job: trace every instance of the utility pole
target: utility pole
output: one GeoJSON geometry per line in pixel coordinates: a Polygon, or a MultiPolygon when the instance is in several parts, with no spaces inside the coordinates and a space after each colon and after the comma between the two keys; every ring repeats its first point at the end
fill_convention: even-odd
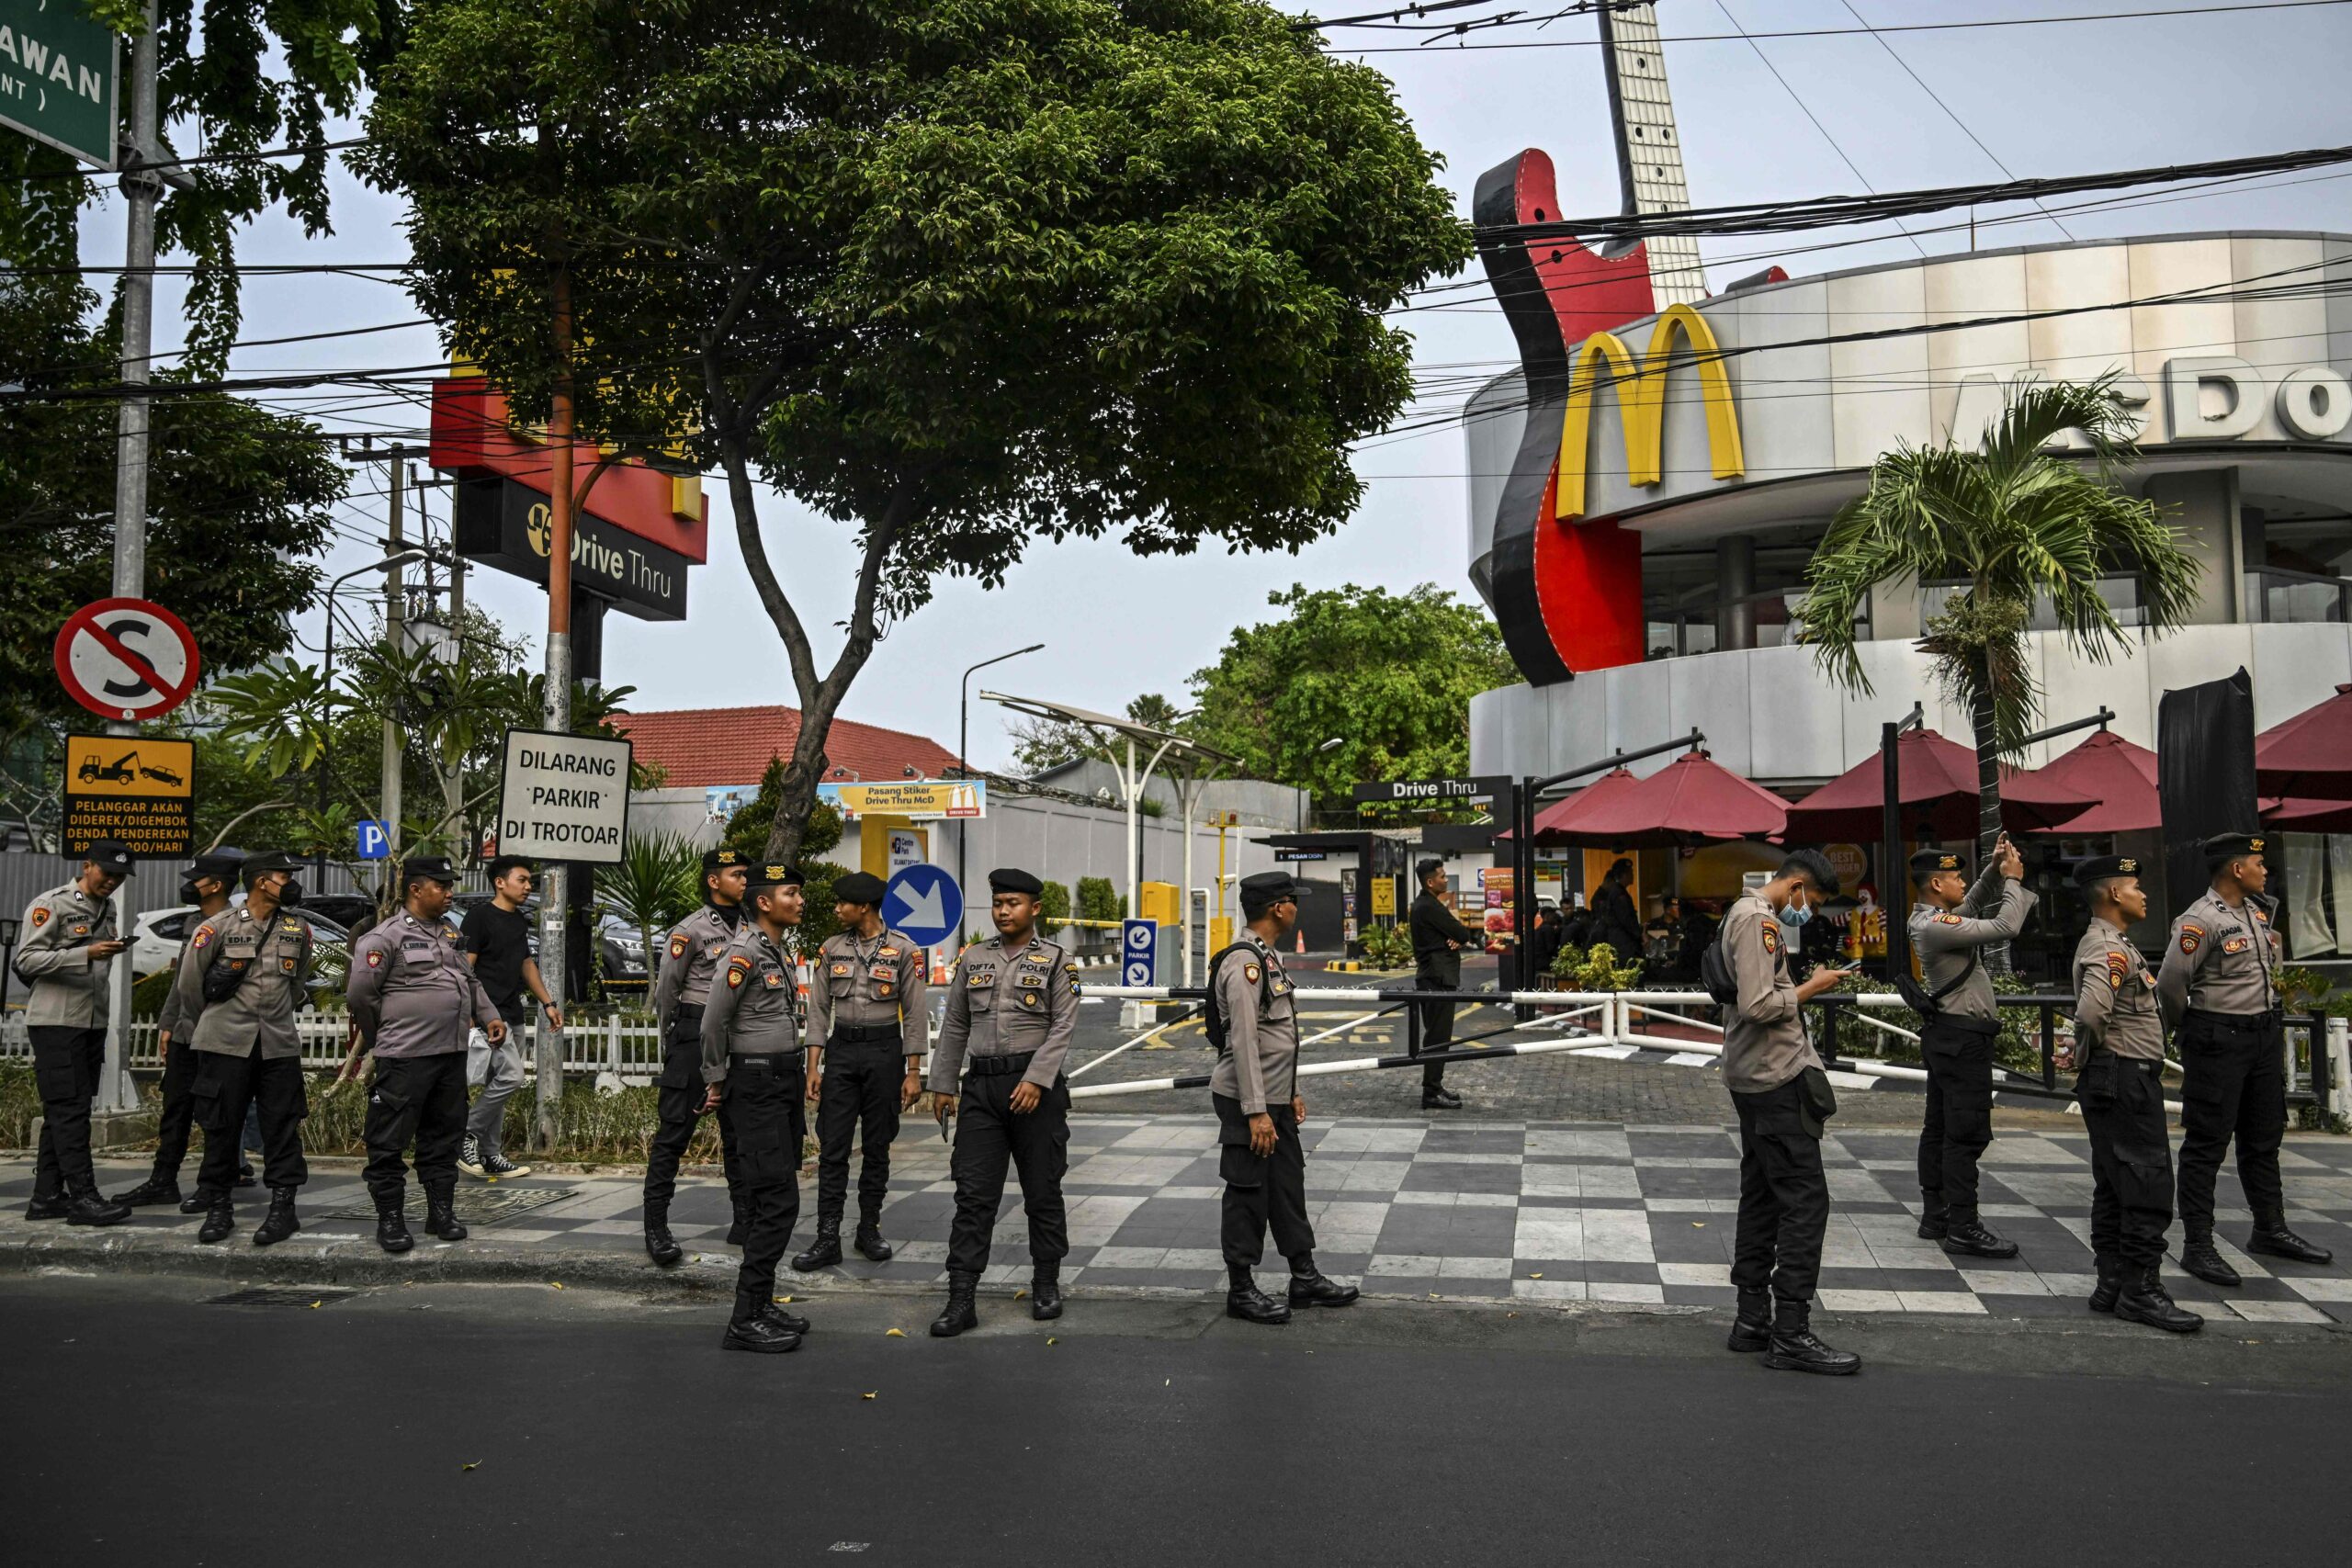
{"type": "MultiPolygon", "coordinates": [[[[571,636],[574,425],[571,376],[572,321],[569,274],[560,267],[554,277],[554,345],[557,367],[549,423],[550,465],[548,632],[545,651],[544,728],[551,732],[569,733],[571,727],[571,636]]],[[[545,866],[541,879],[539,966],[550,997],[566,1006],[567,868],[560,860],[545,866]]],[[[562,1043],[543,1015],[535,1021],[537,1036],[536,1081],[538,1144],[551,1149],[558,1131],[558,1109],[562,1090],[562,1043]]]]}
{"type": "MultiPolygon", "coordinates": [[[[117,597],[143,598],[150,448],[150,401],[141,389],[149,383],[153,351],[155,210],[164,181],[151,165],[157,158],[158,48],[155,5],[149,0],[144,28],[132,43],[128,157],[120,182],[128,205],[126,263],[122,291],[122,381],[127,389],[119,413],[112,594],[117,597]]],[[[105,1064],[95,1105],[100,1111],[121,1112],[137,1109],[137,1091],[128,1071],[126,1031],[131,1010],[132,964],[128,951],[110,966],[110,1001],[105,1045],[105,1064]]],[[[127,943],[132,937],[134,880],[126,880],[114,897],[118,936],[127,943]]],[[[108,733],[136,735],[137,725],[117,721],[108,723],[108,733]]]]}
{"type": "MultiPolygon", "coordinates": [[[[453,664],[463,665],[463,625],[467,560],[453,550],[449,567],[449,611],[453,664]]],[[[463,815],[463,766],[444,773],[443,776],[444,811],[452,842],[458,842],[466,837],[463,815]]],[[[463,859],[471,860],[478,851],[478,845],[469,842],[462,845],[463,859]]]]}
{"type": "MultiPolygon", "coordinates": [[[[405,448],[395,447],[388,464],[388,516],[387,554],[392,560],[385,571],[385,617],[387,644],[396,657],[402,654],[405,611],[404,567],[397,559],[403,547],[403,504],[408,471],[405,448]]],[[[380,750],[380,815],[389,846],[396,855],[404,855],[408,849],[401,829],[402,807],[402,728],[389,716],[381,723],[380,750]]]]}

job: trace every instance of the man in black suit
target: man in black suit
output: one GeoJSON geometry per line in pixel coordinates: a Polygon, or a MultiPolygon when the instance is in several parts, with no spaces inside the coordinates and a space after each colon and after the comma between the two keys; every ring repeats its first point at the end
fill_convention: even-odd
{"type": "MultiPolygon", "coordinates": [[[[1416,865],[1421,889],[1409,908],[1408,925],[1415,954],[1417,988],[1452,992],[1461,987],[1461,953],[1464,947],[1480,945],[1481,936],[1460,921],[1441,897],[1447,888],[1447,875],[1442,861],[1429,857],[1416,865]]],[[[1455,1003],[1450,999],[1423,1002],[1423,1049],[1442,1052],[1451,1043],[1455,1003]]],[[[1442,1059],[1429,1062],[1423,1068],[1422,1108],[1448,1111],[1463,1107],[1461,1096],[1444,1089],[1442,1059]]]]}

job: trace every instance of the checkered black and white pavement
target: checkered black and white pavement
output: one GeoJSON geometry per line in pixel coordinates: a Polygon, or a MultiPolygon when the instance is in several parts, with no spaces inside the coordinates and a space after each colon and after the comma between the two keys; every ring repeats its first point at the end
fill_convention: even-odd
{"type": "MultiPolygon", "coordinates": [[[[1737,1187],[1736,1131],[1718,1126],[1343,1119],[1307,1126],[1309,1193],[1321,1267],[1377,1295],[1726,1306],[1737,1187]]],[[[2017,1316],[2080,1314],[2093,1282],[2087,1232],[2091,1183],[2086,1138],[2076,1133],[2003,1132],[1984,1159],[1983,1211],[1988,1225],[2022,1244],[2016,1260],[1954,1259],[1916,1235],[1915,1132],[1833,1128],[1822,1147],[1833,1197],[1819,1300],[1828,1311],[2017,1316]]],[[[1072,1250],[1062,1274],[1066,1287],[1210,1291],[1224,1280],[1216,1244],[1219,1191],[1213,1117],[1087,1115],[1072,1118],[1067,1194],[1072,1250]]],[[[2352,1323],[2352,1139],[2292,1136],[2282,1156],[2291,1225],[2337,1256],[2324,1269],[2248,1258],[2237,1250],[2249,1222],[2233,1170],[2222,1173],[2218,1240],[2245,1282],[2226,1293],[2165,1267],[2168,1288],[2196,1312],[2257,1322],[2352,1323]]],[[[635,1252],[640,1235],[637,1176],[548,1176],[460,1190],[460,1211],[484,1243],[635,1252]]],[[[832,1273],[919,1284],[941,1282],[953,1197],[946,1151],[927,1122],[910,1121],[897,1147],[885,1229],[898,1255],[883,1266],[853,1258],[832,1273]]],[[[301,1200],[307,1228],[287,1249],[366,1237],[369,1208],[355,1166],[321,1164],[301,1200]]],[[[725,1260],[726,1197],[716,1179],[688,1178],[671,1213],[675,1235],[712,1264],[725,1260]]],[[[22,1158],[0,1167],[0,1247],[57,1226],[21,1219],[32,1173],[22,1158]]],[[[1008,1192],[988,1283],[1025,1282],[1025,1230],[1016,1190],[1008,1192]]],[[[197,1220],[150,1209],[133,1224],[194,1235],[197,1220]]],[[[144,1175],[137,1164],[107,1161],[101,1184],[119,1190],[144,1175]]],[[[241,1231],[261,1218],[261,1194],[241,1193],[241,1231]]],[[[814,1197],[813,1172],[803,1177],[802,1246],[814,1197]]]]}

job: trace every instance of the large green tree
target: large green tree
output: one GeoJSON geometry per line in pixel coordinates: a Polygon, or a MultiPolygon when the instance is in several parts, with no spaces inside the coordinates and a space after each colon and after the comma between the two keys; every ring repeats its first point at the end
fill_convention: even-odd
{"type": "Polygon", "coordinates": [[[1283,617],[1235,630],[1217,661],[1191,678],[1199,715],[1190,723],[1193,737],[1238,759],[1234,773],[1307,789],[1326,810],[1350,803],[1353,784],[1368,779],[1458,774],[1467,770],[1469,698],[1514,680],[1511,663],[1492,617],[1429,583],[1402,594],[1354,586],[1311,592],[1300,585],[1268,596],[1283,617]]]}
{"type": "Polygon", "coordinates": [[[1361,498],[1347,445],[1387,423],[1410,396],[1408,339],[1382,315],[1419,283],[1467,259],[1468,234],[1379,74],[1326,56],[1315,36],[1256,0],[916,0],[831,6],[756,0],[424,0],[370,114],[362,171],[408,199],[417,299],[535,419],[571,399],[583,433],[629,447],[658,446],[684,427],[694,459],[721,471],[737,536],[805,714],[767,853],[792,858],[822,773],[828,727],[886,626],[922,606],[942,574],[999,582],[1032,542],[1117,533],[1137,552],[1293,548],[1339,525],[1361,498]],[[858,567],[846,585],[795,574],[792,536],[759,517],[759,487],[784,490],[858,537],[858,567]],[[814,627],[841,626],[828,660],[814,627]]]}

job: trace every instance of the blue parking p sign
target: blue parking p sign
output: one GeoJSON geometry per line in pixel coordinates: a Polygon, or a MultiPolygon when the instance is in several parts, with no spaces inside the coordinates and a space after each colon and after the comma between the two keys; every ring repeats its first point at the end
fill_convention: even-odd
{"type": "Polygon", "coordinates": [[[385,824],[379,820],[367,819],[356,824],[356,858],[363,861],[383,860],[390,857],[389,834],[385,824]]]}
{"type": "Polygon", "coordinates": [[[1156,945],[1158,926],[1153,920],[1129,918],[1123,921],[1120,984],[1125,987],[1150,987],[1157,984],[1156,945]]]}

